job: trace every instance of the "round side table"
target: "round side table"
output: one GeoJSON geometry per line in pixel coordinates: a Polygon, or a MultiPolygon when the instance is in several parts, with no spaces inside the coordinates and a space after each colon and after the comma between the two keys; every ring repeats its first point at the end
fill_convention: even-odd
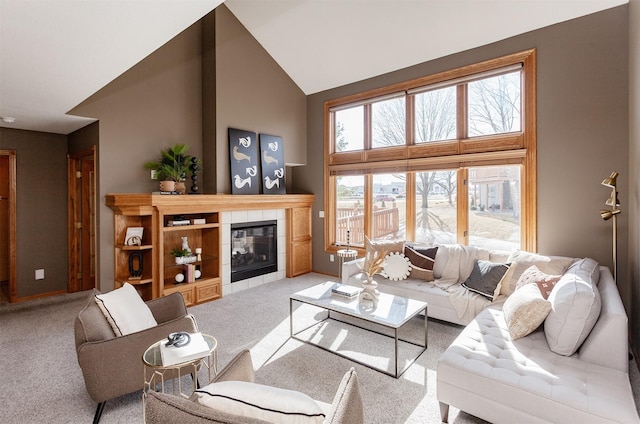
{"type": "Polygon", "coordinates": [[[339,261],[339,282],[342,283],[342,269],[345,259],[354,259],[357,257],[358,253],[356,250],[352,249],[341,249],[336,252],[337,257],[338,255],[339,261]]]}
{"type": "MultiPolygon", "coordinates": [[[[161,386],[161,391],[165,393],[165,384],[166,380],[177,379],[177,394],[185,398],[189,398],[190,394],[183,393],[181,381],[181,377],[191,373],[193,380],[193,392],[198,386],[198,372],[204,365],[207,369],[208,383],[212,380],[212,372],[217,376],[217,340],[212,336],[203,333],[202,335],[209,348],[209,354],[203,357],[168,366],[163,366],[160,345],[166,342],[166,339],[160,340],[149,347],[144,353],[142,357],[144,368],[144,387],[143,396],[149,391],[154,390],[158,382],[161,386]]],[[[176,385],[174,380],[172,387],[172,394],[176,395],[176,385]]]]}

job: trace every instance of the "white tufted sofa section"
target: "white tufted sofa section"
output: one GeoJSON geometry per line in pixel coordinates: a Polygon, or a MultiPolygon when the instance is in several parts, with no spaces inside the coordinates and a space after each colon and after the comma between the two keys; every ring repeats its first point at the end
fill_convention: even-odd
{"type": "Polygon", "coordinates": [[[512,341],[499,304],[485,309],[468,325],[439,359],[437,370],[437,396],[440,403],[442,420],[447,423],[449,404],[470,414],[494,423],[535,423],[539,422],[572,423],[640,423],[629,382],[628,365],[627,317],[609,269],[601,266],[598,288],[602,298],[601,314],[594,328],[578,352],[569,357],[551,352],[542,328],[523,338],[512,341]]]}

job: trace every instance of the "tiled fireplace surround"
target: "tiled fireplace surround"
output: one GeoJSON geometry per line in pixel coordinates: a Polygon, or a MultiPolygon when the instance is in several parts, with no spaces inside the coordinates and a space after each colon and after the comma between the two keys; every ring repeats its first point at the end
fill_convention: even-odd
{"type": "Polygon", "coordinates": [[[221,216],[222,232],[222,293],[223,297],[229,294],[274,281],[285,278],[286,270],[286,222],[285,209],[266,209],[262,210],[254,210],[242,211],[222,212],[221,216]],[[277,220],[277,249],[278,255],[277,270],[278,271],[231,283],[231,224],[261,221],[277,220]]]}

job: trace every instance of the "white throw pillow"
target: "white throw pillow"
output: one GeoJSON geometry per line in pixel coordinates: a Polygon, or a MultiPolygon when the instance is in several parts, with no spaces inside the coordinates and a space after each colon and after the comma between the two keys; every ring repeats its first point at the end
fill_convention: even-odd
{"type": "Polygon", "coordinates": [[[574,258],[555,256],[547,256],[524,251],[516,250],[510,254],[508,261],[510,263],[517,262],[518,264],[514,270],[509,283],[501,286],[501,294],[509,296],[516,290],[516,284],[523,272],[534,264],[541,271],[550,275],[562,275],[575,260],[574,258]]]}
{"type": "Polygon", "coordinates": [[[562,275],[561,279],[556,283],[549,296],[552,309],[544,323],[545,335],[550,348],[554,352],[562,355],[569,356],[576,352],[591,331],[599,316],[601,308],[601,298],[597,287],[593,281],[588,279],[589,272],[584,272],[578,267],[562,275]]]}
{"type": "Polygon", "coordinates": [[[551,306],[550,302],[544,299],[538,287],[534,282],[521,287],[508,297],[503,306],[503,313],[512,341],[521,338],[531,333],[537,329],[547,317],[551,310],[551,306]]]}
{"type": "Polygon", "coordinates": [[[396,252],[390,254],[385,257],[385,263],[382,271],[380,274],[390,280],[395,281],[407,279],[410,274],[411,269],[410,260],[401,253],[396,252]]]}
{"type": "Polygon", "coordinates": [[[242,381],[226,381],[213,383],[195,391],[197,402],[208,407],[231,414],[258,419],[272,423],[323,423],[325,416],[319,405],[311,398],[304,393],[242,381]]]}
{"type": "Polygon", "coordinates": [[[95,298],[97,304],[101,309],[112,328],[116,336],[120,336],[132,333],[156,326],[157,323],[150,310],[133,286],[126,282],[121,288],[112,291],[108,293],[96,295],[95,298]]]}

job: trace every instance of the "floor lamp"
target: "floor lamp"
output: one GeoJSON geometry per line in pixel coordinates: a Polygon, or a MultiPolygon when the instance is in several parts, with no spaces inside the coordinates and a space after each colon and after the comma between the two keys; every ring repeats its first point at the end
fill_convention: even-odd
{"type": "Polygon", "coordinates": [[[618,193],[616,187],[616,179],[619,174],[615,171],[613,171],[610,176],[604,179],[601,184],[612,189],[611,197],[604,203],[612,208],[609,210],[600,210],[600,216],[606,221],[612,218],[613,224],[613,273],[614,279],[617,285],[617,215],[621,213],[621,209],[617,209],[620,205],[618,198],[618,193]]]}

